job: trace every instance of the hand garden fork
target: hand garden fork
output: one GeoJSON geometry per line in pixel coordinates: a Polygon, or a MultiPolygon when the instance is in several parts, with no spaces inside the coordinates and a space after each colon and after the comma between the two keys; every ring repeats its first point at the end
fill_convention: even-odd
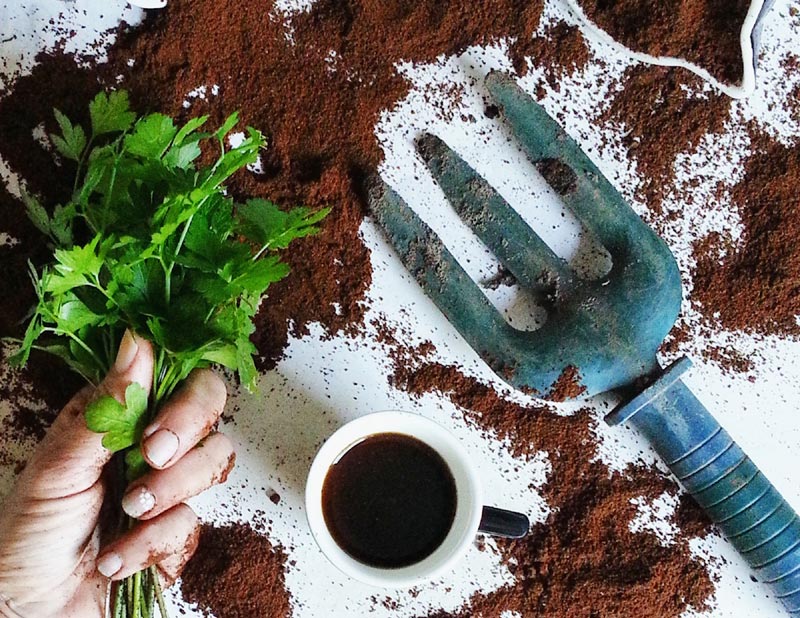
{"type": "Polygon", "coordinates": [[[591,395],[617,389],[633,397],[605,417],[611,425],[628,421],[644,433],[681,482],[746,559],[763,581],[769,582],[790,613],[800,615],[800,518],[679,378],[692,364],[684,357],[663,371],[656,360],[657,349],[679,315],[681,299],[680,273],[668,246],[638,217],[572,138],[506,75],[491,72],[485,83],[527,156],[582,223],[606,247],[614,263],[609,273],[599,281],[580,280],[484,179],[439,139],[427,134],[418,141],[419,152],[455,210],[522,285],[541,297],[548,308],[548,322],[537,331],[523,332],[509,326],[434,233],[390,187],[378,181],[370,188],[370,208],[407,268],[459,332],[499,376],[517,388],[547,396],[566,378],[577,381],[573,393],[591,395]]]}

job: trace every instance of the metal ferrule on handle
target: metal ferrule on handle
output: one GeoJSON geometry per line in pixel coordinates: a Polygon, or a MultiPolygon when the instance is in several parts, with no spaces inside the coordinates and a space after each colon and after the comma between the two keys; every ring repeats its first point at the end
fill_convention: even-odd
{"type": "Polygon", "coordinates": [[[800,615],[800,517],[679,378],[691,365],[690,360],[684,357],[666,369],[658,380],[631,401],[618,407],[605,418],[610,425],[628,422],[644,434],[684,487],[695,499],[755,571],[759,579],[771,585],[776,595],[792,615],[800,615]]]}

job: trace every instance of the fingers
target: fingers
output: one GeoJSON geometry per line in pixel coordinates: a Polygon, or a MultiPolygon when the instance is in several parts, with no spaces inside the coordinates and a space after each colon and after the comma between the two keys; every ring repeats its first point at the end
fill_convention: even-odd
{"type": "Polygon", "coordinates": [[[119,580],[154,565],[160,565],[169,579],[174,579],[182,567],[196,550],[199,533],[199,521],[194,512],[186,504],[181,504],[153,519],[139,524],[105,549],[97,559],[97,569],[101,574],[114,580],[119,580]]]}
{"type": "Polygon", "coordinates": [[[125,402],[125,391],[131,382],[138,382],[148,393],[151,387],[153,376],[154,356],[152,347],[149,342],[142,338],[138,337],[126,330],[121,342],[114,365],[97,389],[98,396],[105,394],[111,395],[121,403],[125,402]]]}
{"type": "Polygon", "coordinates": [[[213,433],[198,447],[193,449],[166,470],[152,470],[132,484],[121,501],[124,511],[133,518],[148,520],[153,518],[216,484],[224,483],[235,462],[234,446],[227,437],[219,433],[213,433]]]}
{"type": "Polygon", "coordinates": [[[108,375],[95,391],[89,387],[82,389],[62,410],[44,440],[27,466],[20,484],[26,495],[35,499],[52,499],[73,495],[91,488],[99,479],[103,467],[111,457],[111,453],[102,446],[102,435],[91,431],[85,426],[84,409],[91,399],[102,394],[110,394],[123,403],[125,388],[132,382],[137,382],[149,390],[152,381],[153,365],[153,352],[150,343],[127,332],[122,339],[114,366],[108,375]]]}
{"type": "Polygon", "coordinates": [[[209,369],[201,369],[193,372],[184,385],[172,398],[163,405],[155,421],[145,429],[142,450],[144,457],[153,468],[164,469],[175,463],[207,435],[220,416],[224,408],[227,396],[224,382],[209,369]]]}

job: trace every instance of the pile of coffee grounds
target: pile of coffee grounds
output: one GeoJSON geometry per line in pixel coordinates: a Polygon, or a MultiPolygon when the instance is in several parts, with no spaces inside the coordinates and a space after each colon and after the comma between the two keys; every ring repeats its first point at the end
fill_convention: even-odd
{"type": "Polygon", "coordinates": [[[693,299],[707,317],[728,329],[764,334],[800,336],[800,246],[797,241],[800,236],[800,150],[796,145],[786,146],[754,126],[750,128],[752,154],[744,164],[744,178],[731,190],[731,200],[742,218],[743,236],[735,242],[716,233],[699,240],[695,246],[695,259],[693,299]]]}
{"type": "Polygon", "coordinates": [[[664,493],[675,494],[678,489],[672,480],[645,465],[631,464],[621,471],[612,471],[596,457],[595,420],[587,409],[570,416],[560,416],[547,406],[524,406],[504,399],[494,389],[454,367],[423,360],[411,368],[408,363],[396,366],[392,384],[414,395],[434,392],[449,399],[462,410],[466,421],[493,436],[508,440],[511,453],[524,458],[545,450],[553,469],[541,493],[552,510],[546,521],[535,525],[528,537],[514,541],[497,541],[503,560],[517,580],[493,592],[476,594],[466,607],[454,613],[435,612],[427,618],[480,616],[490,618],[517,612],[524,617],[563,618],[575,616],[610,616],[648,618],[679,618],[688,608],[702,611],[710,607],[715,589],[704,560],[692,555],[688,540],[694,535],[705,535],[711,530],[709,522],[691,499],[682,499],[672,521],[682,530],[672,545],[664,545],[655,534],[646,531],[632,533],[628,527],[637,514],[636,498],[654,499],[664,493]]]}
{"type": "MultiPolygon", "coordinates": [[[[561,83],[564,77],[581,70],[587,65],[591,57],[591,53],[579,28],[569,25],[562,21],[550,25],[545,29],[544,34],[533,39],[530,50],[537,66],[545,67],[545,78],[549,86],[556,92],[560,91],[561,83]]],[[[540,98],[544,94],[539,92],[540,98]]]]}
{"type": "Polygon", "coordinates": [[[587,16],[616,40],[632,50],[656,56],[667,56],[685,59],[705,69],[723,83],[739,83],[744,69],[739,37],[751,0],[663,0],[656,2],[645,0],[578,0],[587,16]]]}
{"type": "Polygon", "coordinates": [[[545,399],[555,402],[561,402],[578,398],[582,394],[586,391],[586,387],[581,383],[579,371],[577,367],[571,365],[566,367],[554,384],[545,399]]]}
{"type": "Polygon", "coordinates": [[[281,547],[273,545],[267,537],[245,523],[234,523],[223,526],[204,525],[201,531],[198,549],[186,566],[181,577],[181,589],[184,599],[198,606],[206,615],[218,618],[289,618],[292,614],[291,596],[286,589],[284,574],[287,556],[281,547]]]}
{"type": "Polygon", "coordinates": [[[656,216],[664,215],[662,202],[672,189],[675,178],[675,161],[679,154],[693,151],[707,133],[717,134],[722,132],[730,115],[731,99],[719,93],[711,92],[696,97],[690,92],[702,89],[702,80],[675,69],[646,65],[635,65],[626,70],[620,81],[617,94],[600,116],[599,121],[623,127],[622,145],[627,148],[629,157],[634,161],[642,181],[639,192],[642,199],[656,216]]]}

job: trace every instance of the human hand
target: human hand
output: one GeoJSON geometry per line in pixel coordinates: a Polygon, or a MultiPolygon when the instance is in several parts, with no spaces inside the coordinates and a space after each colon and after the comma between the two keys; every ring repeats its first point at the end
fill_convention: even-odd
{"type": "Polygon", "coordinates": [[[211,431],[225,407],[226,396],[225,383],[210,370],[193,371],[181,390],[163,405],[156,419],[144,430],[143,454],[153,469],[127,487],[121,504],[127,514],[141,521],[123,535],[106,544],[101,537],[101,511],[106,495],[105,471],[112,454],[101,445],[102,436],[87,429],[83,409],[92,399],[108,394],[123,403],[125,390],[131,382],[139,382],[148,392],[152,384],[153,350],[148,342],[125,333],[113,368],[97,388],[85,387],[64,408],[0,507],[0,616],[31,618],[99,618],[105,616],[110,581],[124,578],[155,564],[167,585],[175,580],[197,545],[199,526],[197,516],[183,501],[226,479],[235,459],[232,443],[224,435],[211,431]]]}

